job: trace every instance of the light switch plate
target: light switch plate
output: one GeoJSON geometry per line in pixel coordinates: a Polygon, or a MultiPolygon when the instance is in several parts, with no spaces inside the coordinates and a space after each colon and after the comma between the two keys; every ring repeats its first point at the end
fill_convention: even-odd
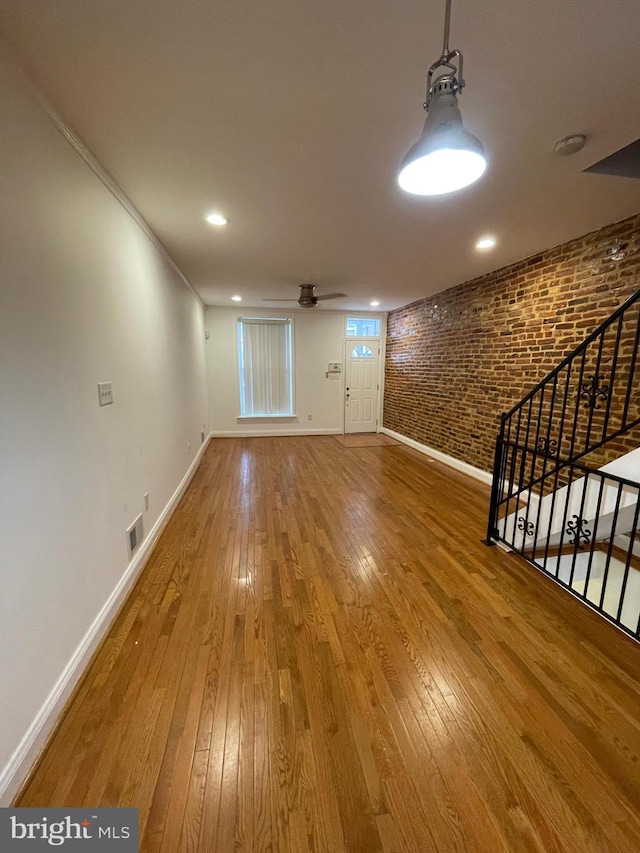
{"type": "Polygon", "coordinates": [[[99,405],[102,406],[108,405],[113,403],[112,382],[104,382],[102,383],[98,383],[99,401],[99,405]]]}

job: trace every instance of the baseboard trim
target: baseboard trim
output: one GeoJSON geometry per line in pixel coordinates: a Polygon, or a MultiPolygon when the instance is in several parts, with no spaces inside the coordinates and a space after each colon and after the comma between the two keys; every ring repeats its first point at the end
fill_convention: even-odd
{"type": "Polygon", "coordinates": [[[144,540],[140,551],[131,562],[80,643],[7,764],[0,773],[0,807],[9,807],[23,785],[57,723],[60,715],[98,646],[106,634],[128,594],[151,555],[152,550],[196,472],[211,436],[209,434],[171,498],[144,540]]]}
{"type": "Polygon", "coordinates": [[[487,485],[491,485],[492,481],[492,475],[478,468],[418,442],[399,433],[383,427],[379,431],[438,461],[487,485]]]}
{"type": "Polygon", "coordinates": [[[231,438],[254,437],[272,437],[285,436],[290,437],[301,436],[330,435],[343,434],[340,428],[332,429],[299,430],[293,431],[291,429],[275,430],[271,429],[267,430],[229,430],[213,431],[209,434],[211,438],[231,438]]]}

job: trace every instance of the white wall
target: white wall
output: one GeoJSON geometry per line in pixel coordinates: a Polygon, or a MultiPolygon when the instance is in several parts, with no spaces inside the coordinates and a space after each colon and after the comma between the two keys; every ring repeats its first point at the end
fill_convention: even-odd
{"type": "Polygon", "coordinates": [[[145,515],[145,530],[153,529],[200,450],[200,429],[208,423],[203,306],[146,234],[67,141],[20,82],[0,63],[0,474],[0,804],[8,804],[92,648],[87,639],[111,614],[102,610],[130,567],[125,544],[125,529],[144,508],[143,493],[150,492],[150,509],[145,515]],[[113,382],[114,405],[98,408],[97,382],[113,382]]]}
{"type": "MultiPolygon", "coordinates": [[[[210,424],[213,435],[300,434],[335,434],[343,432],[344,389],[343,374],[336,381],[326,377],[329,362],[344,362],[345,321],[347,316],[358,316],[358,312],[344,312],[308,309],[285,310],[271,309],[263,310],[216,307],[207,307],[205,315],[205,326],[211,338],[206,342],[210,406],[210,424]],[[239,405],[237,373],[236,317],[243,316],[291,316],[293,320],[295,418],[239,419],[239,405]]],[[[365,316],[381,318],[381,365],[384,365],[385,315],[372,313],[365,316]]],[[[382,401],[383,389],[381,384],[380,397],[382,401]]]]}

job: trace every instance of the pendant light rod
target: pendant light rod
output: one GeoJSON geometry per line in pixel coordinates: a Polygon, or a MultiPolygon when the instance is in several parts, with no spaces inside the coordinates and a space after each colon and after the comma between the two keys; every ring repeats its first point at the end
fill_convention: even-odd
{"type": "Polygon", "coordinates": [[[443,57],[449,53],[449,34],[450,28],[451,6],[451,0],[446,0],[445,17],[444,33],[443,48],[443,57]]]}

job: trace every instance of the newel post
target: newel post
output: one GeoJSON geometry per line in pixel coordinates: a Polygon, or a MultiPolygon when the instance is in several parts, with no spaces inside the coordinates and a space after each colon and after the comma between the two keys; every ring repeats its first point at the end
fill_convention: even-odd
{"type": "Polygon", "coordinates": [[[497,517],[499,496],[501,488],[502,470],[502,466],[504,450],[504,437],[505,431],[506,413],[503,412],[501,416],[500,431],[496,438],[493,472],[493,476],[490,501],[487,531],[486,539],[481,540],[484,545],[491,546],[497,544],[494,540],[497,535],[497,517]]]}

